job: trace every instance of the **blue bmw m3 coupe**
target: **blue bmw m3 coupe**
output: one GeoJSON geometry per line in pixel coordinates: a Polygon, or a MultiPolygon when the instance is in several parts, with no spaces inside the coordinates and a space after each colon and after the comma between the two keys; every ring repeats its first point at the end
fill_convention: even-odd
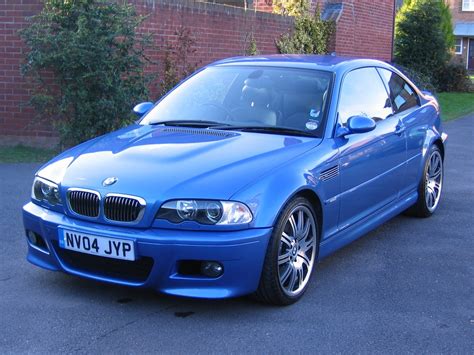
{"type": "Polygon", "coordinates": [[[263,302],[280,305],[292,304],[303,296],[319,260],[404,211],[420,217],[430,217],[439,205],[443,182],[443,169],[446,135],[442,130],[438,103],[432,95],[421,91],[404,75],[392,66],[380,61],[329,56],[267,56],[233,58],[216,62],[201,69],[181,83],[157,103],[140,103],[133,109],[140,118],[132,125],[72,148],[47,163],[37,172],[32,186],[31,201],[24,206],[23,214],[29,261],[38,266],[96,280],[135,287],[149,287],[168,294],[204,298],[221,298],[252,294],[263,302]]]}

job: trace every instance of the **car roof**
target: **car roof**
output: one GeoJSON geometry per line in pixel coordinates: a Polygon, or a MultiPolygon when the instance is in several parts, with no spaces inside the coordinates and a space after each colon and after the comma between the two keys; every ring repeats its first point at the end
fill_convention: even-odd
{"type": "Polygon", "coordinates": [[[247,56],[235,57],[220,60],[210,64],[209,66],[220,66],[241,65],[248,66],[270,66],[279,67],[300,68],[322,70],[334,72],[345,72],[359,67],[374,66],[391,68],[391,66],[382,61],[371,59],[330,55],[313,55],[283,54],[281,55],[247,56]]]}

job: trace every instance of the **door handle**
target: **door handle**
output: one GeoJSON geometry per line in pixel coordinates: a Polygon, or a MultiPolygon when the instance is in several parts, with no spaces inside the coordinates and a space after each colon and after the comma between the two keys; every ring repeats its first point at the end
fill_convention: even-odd
{"type": "Polygon", "coordinates": [[[397,124],[397,125],[395,129],[395,132],[394,133],[400,136],[401,135],[402,135],[404,131],[405,133],[406,128],[405,127],[402,123],[401,123],[397,124]]]}

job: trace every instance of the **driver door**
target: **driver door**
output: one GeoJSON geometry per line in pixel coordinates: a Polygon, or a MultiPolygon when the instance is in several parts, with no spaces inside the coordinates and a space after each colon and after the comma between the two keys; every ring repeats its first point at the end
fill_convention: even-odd
{"type": "Polygon", "coordinates": [[[351,134],[335,139],[339,149],[339,160],[341,183],[339,229],[343,229],[363,219],[397,199],[401,186],[401,180],[404,176],[406,156],[406,140],[403,126],[401,121],[393,115],[392,105],[383,82],[376,69],[371,67],[352,70],[343,78],[338,108],[338,115],[339,125],[345,126],[349,118],[353,116],[366,116],[372,118],[376,121],[376,128],[370,132],[355,134],[351,134]]]}

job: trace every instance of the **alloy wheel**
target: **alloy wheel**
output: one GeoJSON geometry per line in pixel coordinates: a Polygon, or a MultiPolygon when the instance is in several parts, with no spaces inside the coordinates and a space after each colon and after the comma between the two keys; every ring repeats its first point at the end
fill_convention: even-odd
{"type": "Polygon", "coordinates": [[[317,242],[317,233],[315,220],[310,210],[305,206],[299,205],[294,208],[289,215],[285,225],[281,236],[278,257],[278,270],[280,285],[283,291],[290,296],[295,296],[302,292],[310,278],[315,258],[317,242]]]}
{"type": "Polygon", "coordinates": [[[429,162],[425,177],[426,181],[425,186],[425,198],[426,206],[431,213],[436,209],[440,199],[443,179],[443,161],[440,153],[438,150],[434,150],[431,154],[429,158],[429,162]]]}

